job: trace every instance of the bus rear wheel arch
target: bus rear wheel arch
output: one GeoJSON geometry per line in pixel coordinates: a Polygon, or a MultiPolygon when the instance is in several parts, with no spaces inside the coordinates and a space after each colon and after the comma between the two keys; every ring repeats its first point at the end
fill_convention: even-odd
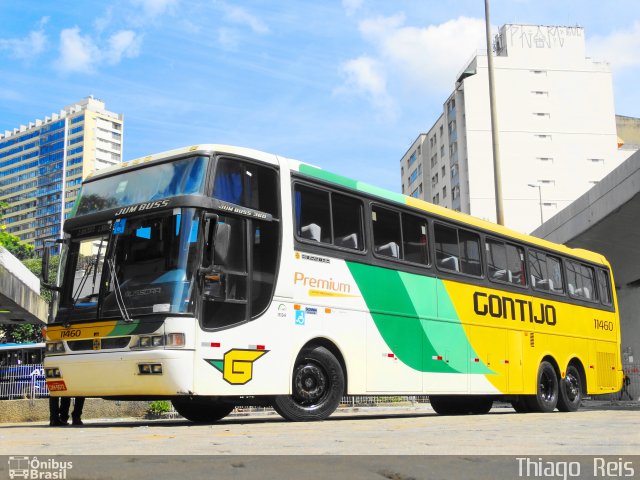
{"type": "Polygon", "coordinates": [[[288,421],[314,421],[326,419],[336,410],[345,392],[345,376],[342,364],[331,351],[324,346],[317,345],[305,347],[299,354],[294,367],[292,378],[292,394],[273,397],[273,409],[288,421]]]}

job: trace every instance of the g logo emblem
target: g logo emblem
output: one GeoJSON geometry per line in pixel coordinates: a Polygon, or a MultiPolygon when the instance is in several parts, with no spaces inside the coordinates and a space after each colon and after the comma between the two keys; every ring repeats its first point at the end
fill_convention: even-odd
{"type": "Polygon", "coordinates": [[[223,373],[223,379],[229,383],[235,385],[243,385],[247,383],[252,379],[253,371],[253,363],[268,352],[267,350],[231,349],[225,353],[222,360],[208,359],[204,359],[210,364],[218,370],[223,373]]]}

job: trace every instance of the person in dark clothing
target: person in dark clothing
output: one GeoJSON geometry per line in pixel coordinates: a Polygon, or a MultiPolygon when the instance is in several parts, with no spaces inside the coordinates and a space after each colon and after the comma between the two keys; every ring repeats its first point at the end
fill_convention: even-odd
{"type": "MultiPolygon", "coordinates": [[[[71,397],[49,397],[50,415],[50,426],[63,426],[68,424],[71,397]]],[[[73,425],[84,425],[81,419],[85,398],[83,397],[76,397],[74,403],[74,408],[71,416],[73,425]]]]}

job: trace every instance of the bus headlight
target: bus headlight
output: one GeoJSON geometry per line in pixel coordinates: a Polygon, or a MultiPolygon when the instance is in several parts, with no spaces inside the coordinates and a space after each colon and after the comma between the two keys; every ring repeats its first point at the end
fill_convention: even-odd
{"type": "Polygon", "coordinates": [[[61,378],[61,373],[59,369],[60,368],[46,368],[45,371],[45,377],[48,378],[61,378]]]}
{"type": "Polygon", "coordinates": [[[64,353],[65,351],[64,344],[61,340],[57,342],[47,342],[46,345],[46,353],[50,354],[57,353],[64,353]]]}

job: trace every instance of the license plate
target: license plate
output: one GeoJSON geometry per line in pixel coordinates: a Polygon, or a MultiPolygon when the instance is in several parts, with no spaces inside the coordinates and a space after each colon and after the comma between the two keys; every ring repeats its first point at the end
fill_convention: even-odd
{"type": "Polygon", "coordinates": [[[59,391],[66,391],[67,389],[65,382],[62,380],[58,380],[60,381],[46,381],[48,389],[50,392],[59,391]]]}

